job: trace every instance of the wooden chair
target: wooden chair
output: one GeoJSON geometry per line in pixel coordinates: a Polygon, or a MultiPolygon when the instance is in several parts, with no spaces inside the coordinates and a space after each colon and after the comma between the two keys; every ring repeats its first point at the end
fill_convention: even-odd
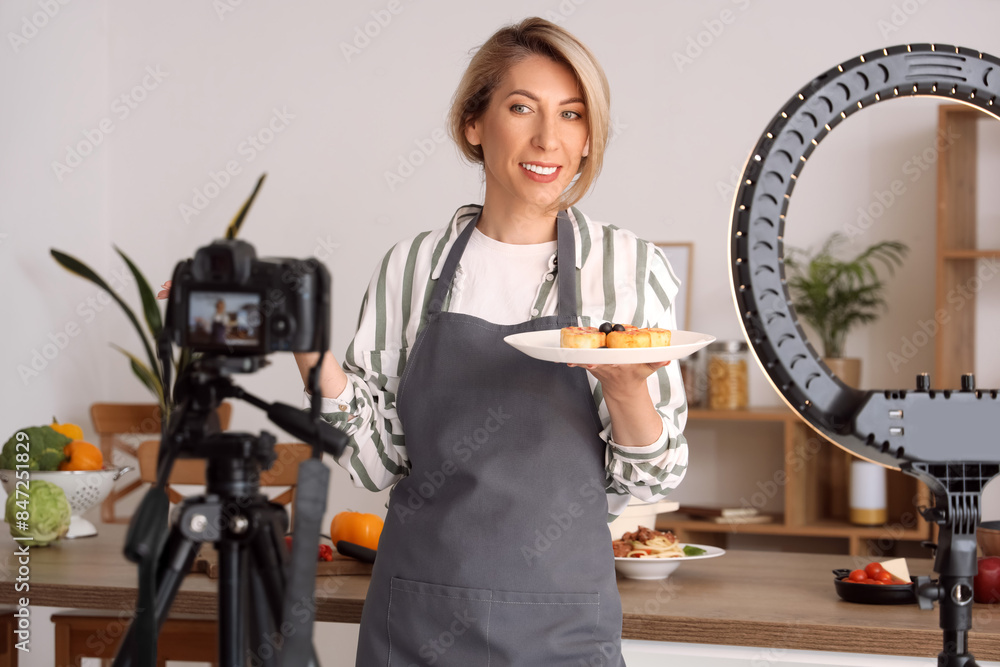
{"type": "MultiPolygon", "coordinates": [[[[133,404],[129,403],[94,403],[91,407],[91,419],[100,441],[99,445],[106,462],[113,463],[115,451],[120,451],[137,458],[137,447],[121,439],[123,435],[148,435],[161,433],[161,416],[158,404],[150,403],[133,404]]],[[[142,484],[142,479],[136,479],[126,484],[115,487],[101,505],[101,521],[107,523],[127,523],[130,517],[116,514],[115,506],[118,502],[138,489],[142,484]]],[[[229,425],[232,409],[231,404],[223,402],[217,410],[221,429],[226,430],[229,425]]]]}
{"type": "Polygon", "coordinates": [[[0,667],[18,667],[18,650],[15,645],[17,641],[15,631],[17,628],[17,618],[14,616],[15,612],[14,608],[5,606],[0,609],[0,667]]]}
{"type": "MultiPolygon", "coordinates": [[[[57,667],[77,667],[82,658],[112,658],[128,625],[122,623],[121,614],[88,611],[52,615],[52,620],[55,625],[57,667]]],[[[157,667],[165,667],[167,660],[207,662],[216,667],[218,651],[217,639],[218,628],[215,616],[187,616],[169,617],[162,626],[159,638],[157,667]]],[[[311,446],[297,443],[281,443],[274,446],[277,457],[270,470],[263,472],[259,482],[261,487],[290,487],[272,501],[288,506],[290,511],[297,479],[298,464],[311,456],[311,446]]],[[[174,504],[184,499],[172,486],[177,485],[205,485],[205,461],[196,459],[178,459],[174,464],[167,488],[168,497],[174,504]]],[[[140,483],[155,482],[159,440],[142,441],[136,449],[140,472],[140,483]]]]}

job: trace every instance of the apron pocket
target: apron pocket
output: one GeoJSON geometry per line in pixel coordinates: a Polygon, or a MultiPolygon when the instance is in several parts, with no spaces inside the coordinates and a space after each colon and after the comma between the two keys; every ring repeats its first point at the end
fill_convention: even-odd
{"type": "Polygon", "coordinates": [[[494,665],[529,666],[538,664],[538,656],[545,656],[549,664],[592,664],[591,659],[602,656],[595,636],[600,610],[599,593],[529,593],[494,591],[489,619],[490,657],[494,665]]]}
{"type": "Polygon", "coordinates": [[[489,660],[487,645],[487,630],[489,622],[491,590],[448,586],[419,582],[393,577],[391,583],[387,623],[389,650],[389,667],[410,667],[414,665],[426,665],[468,667],[487,667],[489,660]]]}

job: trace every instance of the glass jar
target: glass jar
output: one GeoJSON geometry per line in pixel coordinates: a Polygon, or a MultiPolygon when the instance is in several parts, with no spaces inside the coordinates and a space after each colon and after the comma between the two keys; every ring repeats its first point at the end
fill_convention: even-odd
{"type": "Polygon", "coordinates": [[[748,345],[742,341],[722,341],[710,344],[707,349],[708,407],[714,410],[733,410],[746,408],[748,404],[748,345]]]}
{"type": "Polygon", "coordinates": [[[704,350],[699,350],[680,360],[680,367],[688,408],[704,407],[707,393],[707,379],[705,362],[706,354],[704,350]]]}

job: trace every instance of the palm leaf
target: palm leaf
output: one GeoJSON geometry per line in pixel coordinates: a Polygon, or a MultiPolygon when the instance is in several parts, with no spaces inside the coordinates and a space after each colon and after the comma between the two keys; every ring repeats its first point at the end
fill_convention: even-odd
{"type": "Polygon", "coordinates": [[[229,225],[225,233],[225,238],[228,240],[235,239],[245,218],[246,215],[266,177],[266,173],[262,173],[253,191],[229,225]]]}
{"type": "Polygon", "coordinates": [[[130,359],[130,364],[133,371],[142,383],[154,393],[158,400],[162,409],[166,407],[163,387],[161,382],[145,364],[130,352],[113,343],[109,344],[130,359]]]}
{"type": "Polygon", "coordinates": [[[138,268],[124,252],[115,245],[115,249],[125,262],[136,280],[143,308],[144,316],[154,341],[158,340],[162,329],[162,321],[160,311],[154,294],[148,282],[138,268]]]}
{"type": "Polygon", "coordinates": [[[138,320],[132,310],[104,280],[85,264],[76,258],[53,248],[49,252],[57,262],[69,271],[89,280],[103,289],[119,304],[133,325],[142,342],[149,360],[149,365],[153,369],[158,383],[162,384],[162,379],[159,374],[157,360],[138,320]]]}

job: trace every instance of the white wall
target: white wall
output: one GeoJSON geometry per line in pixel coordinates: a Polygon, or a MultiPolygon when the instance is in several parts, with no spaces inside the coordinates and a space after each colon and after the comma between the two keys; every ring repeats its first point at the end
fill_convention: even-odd
{"type": "MultiPolygon", "coordinates": [[[[851,0],[834,5],[778,0],[613,3],[594,0],[513,1],[488,5],[455,0],[334,2],[74,2],[8,0],[0,4],[0,68],[6,122],[0,124],[0,277],[5,313],[0,434],[52,419],[80,422],[92,438],[87,409],[94,400],[146,400],[148,396],[108,341],[142,352],[130,326],[113,304],[97,311],[86,304],[100,292],[59,268],[47,253],[52,246],[79,256],[108,278],[123,269],[110,244],[126,250],[155,285],[168,278],[175,263],[219,235],[262,171],[270,175],[241,235],[264,255],[319,256],[334,275],[333,352],[341,356],[350,339],[365,286],[380,257],[395,240],[444,224],[458,205],[481,199],[480,176],[439,139],[448,103],[471,49],[503,23],[533,14],[556,20],[581,37],[602,60],[612,84],[616,135],[600,182],[580,207],[595,219],[613,222],[652,240],[692,241],[695,245],[691,328],[730,340],[741,336],[731,301],[726,254],[732,188],[749,150],[778,107],[807,81],[835,64],[871,49],[908,41],[959,44],[997,54],[1000,4],[989,0],[851,0]],[[51,166],[88,135],[101,142],[70,172],[58,177],[51,166]],[[281,129],[260,152],[246,149],[247,137],[264,133],[272,121],[281,129]],[[241,170],[216,195],[211,178],[231,161],[241,170]],[[195,190],[212,197],[198,214],[185,221],[180,206],[195,206],[195,190]],[[31,367],[34,355],[39,374],[22,378],[18,367],[31,367]],[[406,177],[391,188],[385,176],[393,171],[406,177]],[[77,325],[77,336],[60,338],[67,325],[77,325]],[[675,63],[687,49],[691,63],[675,63]]],[[[801,180],[789,218],[789,243],[808,246],[849,222],[934,139],[934,105],[899,101],[854,117],[818,150],[801,180]]],[[[908,387],[914,373],[933,366],[930,345],[900,369],[886,359],[932,313],[934,177],[927,172],[860,241],[900,237],[912,246],[910,260],[890,286],[891,315],[848,341],[848,353],[864,356],[867,386],[908,387]]],[[[301,384],[290,355],[274,355],[272,366],[239,382],[269,400],[299,401],[301,384]]],[[[695,464],[677,498],[696,499],[702,489],[718,487],[731,451],[692,445],[695,464]]],[[[344,471],[335,469],[329,507],[382,512],[386,496],[352,488],[344,471]]],[[[984,189],[980,206],[986,240],[998,246],[996,190],[984,189]]],[[[259,411],[243,403],[236,405],[234,429],[277,431],[259,411]]],[[[1000,171],[1000,132],[984,130],[984,170],[1000,171]]],[[[978,371],[982,386],[1000,386],[998,356],[980,355],[978,371]]],[[[998,320],[996,287],[979,295],[985,323],[998,320]]],[[[757,370],[752,381],[754,404],[778,403],[757,370]]],[[[121,294],[137,307],[134,285],[125,284],[121,294]]],[[[1000,499],[993,497],[988,512],[1000,519],[1000,499]]]]}

